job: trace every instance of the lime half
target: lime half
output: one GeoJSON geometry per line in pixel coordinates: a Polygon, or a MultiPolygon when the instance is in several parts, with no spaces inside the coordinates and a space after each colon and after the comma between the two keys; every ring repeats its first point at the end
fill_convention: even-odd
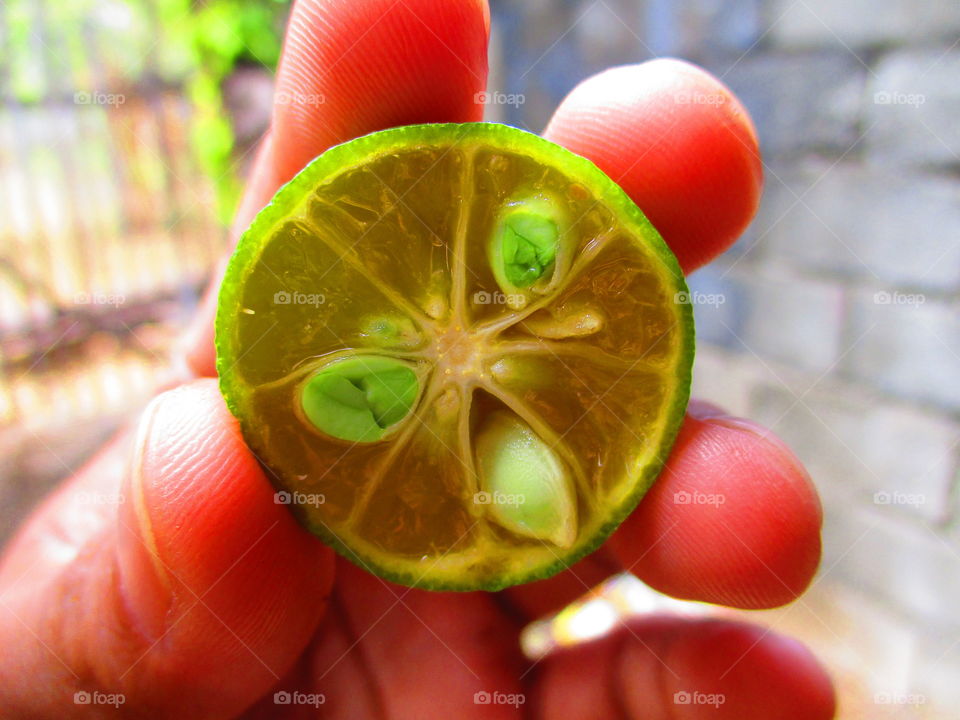
{"type": "Polygon", "coordinates": [[[243,235],[226,271],[219,300],[216,335],[220,387],[250,446],[277,485],[277,501],[288,503],[304,525],[349,559],[378,575],[406,585],[449,590],[493,590],[555,574],[598,546],[635,506],[656,477],[674,441],[688,398],[693,350],[693,318],[678,263],[650,223],[620,188],[590,162],[532,134],[494,123],[411,125],[377,133],[329,149],[283,187],[243,235]]]}

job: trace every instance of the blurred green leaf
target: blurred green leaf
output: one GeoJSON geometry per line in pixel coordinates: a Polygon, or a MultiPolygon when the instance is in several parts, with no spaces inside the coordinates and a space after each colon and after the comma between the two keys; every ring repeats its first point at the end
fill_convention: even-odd
{"type": "Polygon", "coordinates": [[[169,85],[182,85],[193,109],[192,145],[194,158],[216,187],[217,215],[228,223],[239,197],[240,180],[234,167],[235,140],[223,105],[222,83],[239,64],[257,64],[274,71],[279,58],[283,29],[289,6],[288,0],[48,0],[39,6],[34,0],[8,0],[4,7],[9,45],[6,49],[10,93],[20,104],[35,104],[57,89],[47,86],[47,77],[65,78],[68,83],[90,86],[75,89],[88,92],[108,90],[94,84],[121,79],[132,84],[148,80],[147,73],[169,85]],[[54,47],[45,47],[41,34],[48,34],[54,47]]]}

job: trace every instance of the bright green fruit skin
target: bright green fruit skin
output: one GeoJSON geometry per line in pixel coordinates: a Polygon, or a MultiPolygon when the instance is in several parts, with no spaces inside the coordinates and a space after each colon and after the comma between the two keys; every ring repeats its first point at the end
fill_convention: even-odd
{"type": "MultiPolygon", "coordinates": [[[[416,124],[376,132],[327,149],[280,189],[243,234],[227,266],[221,288],[216,319],[217,364],[221,391],[230,410],[237,417],[246,440],[256,452],[258,432],[256,419],[242,416],[235,398],[246,389],[234,383],[231,372],[239,354],[231,350],[228,340],[239,306],[246,267],[258,258],[264,238],[269,238],[270,230],[284,221],[323,180],[376,154],[384,154],[418,145],[445,145],[475,142],[522,154],[558,169],[585,186],[615,214],[619,227],[627,232],[662,264],[675,297],[687,297],[687,287],[677,260],[642,211],[619,186],[590,161],[534,134],[508,126],[491,123],[416,124]]],[[[634,479],[631,490],[619,504],[608,508],[606,519],[589,538],[558,554],[557,561],[528,570],[490,578],[480,582],[418,577],[369,556],[362,557],[322,523],[313,522],[300,507],[291,507],[305,526],[350,561],[379,576],[404,585],[444,591],[497,591],[507,587],[553,576],[597,549],[634,509],[656,479],[677,437],[688,401],[695,344],[692,305],[677,302],[679,352],[674,375],[677,390],[661,418],[663,429],[656,459],[648,463],[634,479]]],[[[273,473],[267,473],[278,483],[273,473]]]]}

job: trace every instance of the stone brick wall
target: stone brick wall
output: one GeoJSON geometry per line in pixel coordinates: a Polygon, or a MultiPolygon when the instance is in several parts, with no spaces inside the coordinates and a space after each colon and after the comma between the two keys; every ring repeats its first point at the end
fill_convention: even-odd
{"type": "Polygon", "coordinates": [[[555,103],[579,80],[607,64],[641,61],[655,55],[678,55],[704,65],[737,91],[755,118],[764,152],[766,184],[760,215],[728,255],[690,277],[691,291],[714,301],[696,305],[699,339],[695,393],[767,424],[791,444],[809,467],[825,503],[825,559],[808,606],[833,606],[846,618],[835,626],[822,613],[815,622],[828,627],[822,648],[838,672],[859,666],[861,695],[877,701],[861,711],[847,700],[845,717],[915,717],[911,708],[883,702],[883,693],[923,694],[927,711],[960,705],[960,689],[944,679],[960,677],[960,446],[960,4],[953,0],[740,0],[530,2],[494,2],[500,57],[492,80],[502,91],[526,95],[523,105],[493,108],[497,117],[539,131],[555,103]]]}

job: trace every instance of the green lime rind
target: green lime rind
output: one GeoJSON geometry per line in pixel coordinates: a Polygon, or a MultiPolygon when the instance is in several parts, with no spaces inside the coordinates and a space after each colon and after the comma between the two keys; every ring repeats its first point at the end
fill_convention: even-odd
{"type": "MultiPolygon", "coordinates": [[[[613,211],[621,227],[659,260],[671,281],[674,297],[687,297],[688,289],[678,262],[656,229],[624,191],[591,161],[527,131],[495,123],[448,123],[404,126],[372,133],[328,149],[283,186],[242,235],[226,269],[219,296],[215,328],[215,341],[220,388],[228,408],[237,418],[246,441],[254,452],[260,455],[254,424],[243,417],[235,398],[245,390],[231,384],[231,371],[237,360],[227,352],[229,327],[240,303],[245,271],[257,260],[272,230],[298,210],[321,181],[372,157],[419,146],[463,145],[473,141],[521,154],[558,169],[584,185],[613,211]]],[[[633,483],[633,488],[619,505],[609,509],[608,518],[590,537],[557,554],[557,560],[539,567],[480,580],[472,578],[462,581],[426,576],[377,561],[376,552],[361,556],[326,525],[309,517],[303,508],[290,506],[302,524],[342,556],[378,576],[403,585],[441,591],[498,591],[507,587],[551,577],[597,549],[630,514],[658,477],[678,435],[689,398],[696,339],[691,304],[679,302],[675,303],[680,325],[678,361],[670,376],[673,381],[673,400],[661,419],[663,430],[658,450],[633,483]]],[[[286,489],[278,476],[267,468],[277,489],[286,489]]]]}

